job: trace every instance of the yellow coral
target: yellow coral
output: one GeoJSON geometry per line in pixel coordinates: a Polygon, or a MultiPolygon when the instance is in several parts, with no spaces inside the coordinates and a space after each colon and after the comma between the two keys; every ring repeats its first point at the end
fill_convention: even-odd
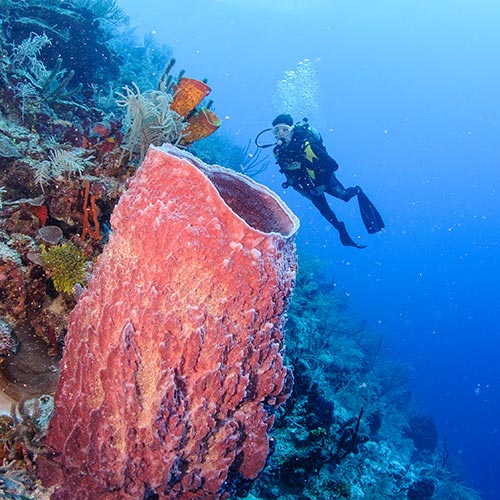
{"type": "Polygon", "coordinates": [[[86,278],[86,261],[81,250],[72,243],[69,242],[61,245],[51,247],[48,251],[42,245],[42,252],[41,257],[44,264],[50,273],[55,289],[59,292],[71,293],[76,283],[85,284],[86,278]]]}

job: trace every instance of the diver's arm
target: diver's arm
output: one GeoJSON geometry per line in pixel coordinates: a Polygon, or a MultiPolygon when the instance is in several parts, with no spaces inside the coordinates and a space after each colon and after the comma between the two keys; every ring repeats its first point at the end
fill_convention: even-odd
{"type": "Polygon", "coordinates": [[[297,178],[299,173],[297,169],[296,162],[292,162],[289,154],[287,154],[287,150],[282,146],[275,146],[273,150],[274,155],[276,163],[278,164],[280,173],[284,174],[287,180],[281,185],[285,190],[289,187],[294,187],[297,181],[297,178]]]}

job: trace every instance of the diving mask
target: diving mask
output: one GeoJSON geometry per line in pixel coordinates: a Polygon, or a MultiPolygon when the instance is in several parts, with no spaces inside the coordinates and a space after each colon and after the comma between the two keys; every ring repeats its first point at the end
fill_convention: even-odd
{"type": "Polygon", "coordinates": [[[284,124],[280,124],[273,127],[272,131],[276,139],[282,139],[286,140],[289,138],[292,128],[291,126],[284,124]]]}

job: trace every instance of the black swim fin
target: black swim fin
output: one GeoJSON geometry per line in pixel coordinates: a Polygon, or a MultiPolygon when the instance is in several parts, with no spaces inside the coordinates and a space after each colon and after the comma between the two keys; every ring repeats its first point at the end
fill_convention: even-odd
{"type": "Polygon", "coordinates": [[[364,225],[368,233],[372,234],[377,232],[383,229],[385,225],[382,218],[380,214],[373,204],[364,193],[360,188],[357,196],[359,205],[360,212],[362,219],[364,225]]]}
{"type": "Polygon", "coordinates": [[[343,246],[351,246],[360,249],[366,248],[366,246],[364,245],[360,245],[354,242],[348,233],[343,222],[339,222],[339,225],[338,230],[341,242],[343,246]]]}

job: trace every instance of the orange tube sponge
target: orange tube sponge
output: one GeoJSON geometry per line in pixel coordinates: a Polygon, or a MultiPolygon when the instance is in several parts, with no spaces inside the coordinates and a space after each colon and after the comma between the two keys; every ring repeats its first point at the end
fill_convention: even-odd
{"type": "Polygon", "coordinates": [[[39,474],[45,485],[57,485],[53,498],[62,499],[205,499],[227,499],[262,471],[269,451],[268,432],[273,422],[273,412],[290,395],[292,376],[283,363],[282,315],[287,305],[295,277],[296,265],[294,238],[299,220],[272,191],[244,176],[218,166],[210,166],[172,146],[160,148],[152,148],[111,216],[113,231],[104,252],[97,261],[91,281],[71,314],[55,400],[55,409],[45,441],[52,453],[38,459],[39,474]]]}
{"type": "Polygon", "coordinates": [[[181,78],[179,82],[174,89],[174,96],[169,109],[178,113],[181,117],[185,117],[199,105],[202,101],[211,91],[210,87],[203,82],[194,79],[186,78],[181,78]]]}
{"type": "Polygon", "coordinates": [[[216,131],[221,124],[221,121],[215,113],[206,108],[202,108],[188,117],[186,121],[187,125],[183,132],[183,136],[180,142],[183,145],[188,145],[196,141],[207,137],[216,131]]]}

